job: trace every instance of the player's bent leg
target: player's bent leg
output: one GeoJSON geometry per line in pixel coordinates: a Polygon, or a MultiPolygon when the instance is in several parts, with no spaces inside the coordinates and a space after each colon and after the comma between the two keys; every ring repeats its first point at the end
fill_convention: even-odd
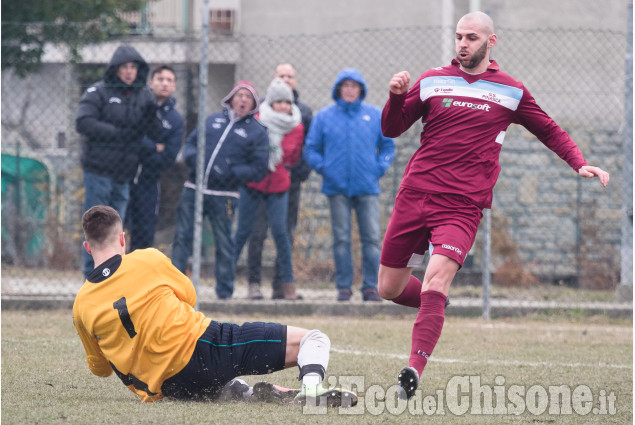
{"type": "Polygon", "coordinates": [[[330,347],[330,341],[327,335],[318,330],[308,330],[291,326],[287,326],[287,342],[285,364],[285,368],[291,367],[297,365],[300,370],[300,374],[299,379],[303,381],[303,386],[308,385],[316,386],[321,384],[328,366],[330,347]]]}
{"type": "Polygon", "coordinates": [[[302,339],[309,331],[309,330],[302,328],[291,326],[287,326],[287,339],[285,363],[285,368],[293,367],[297,365],[297,361],[300,345],[302,339]]]}
{"type": "Polygon", "coordinates": [[[448,295],[450,286],[459,268],[459,264],[454,260],[441,254],[433,254],[430,259],[425,272],[422,284],[422,292],[430,290],[442,293],[446,296],[448,295]]]}
{"type": "MultiPolygon", "coordinates": [[[[302,389],[294,396],[295,402],[304,405],[339,407],[349,407],[357,404],[358,398],[355,393],[338,388],[324,389],[322,383],[329,363],[330,341],[327,335],[318,330],[308,330],[287,325],[287,356],[285,360],[285,367],[298,366],[300,370],[299,378],[302,382],[302,389]]],[[[264,392],[271,393],[271,388],[262,387],[264,392]]]]}
{"type": "Polygon", "coordinates": [[[443,327],[448,293],[451,282],[459,268],[459,264],[454,260],[439,254],[434,254],[431,258],[425,273],[420,296],[420,308],[413,327],[411,351],[407,368],[402,369],[398,377],[398,381],[406,398],[410,398],[414,393],[418,385],[418,381],[439,338],[443,327]]]}
{"type": "Polygon", "coordinates": [[[380,295],[383,298],[387,300],[391,300],[401,295],[408,284],[413,269],[409,267],[401,268],[394,268],[386,266],[380,264],[378,275],[378,291],[380,295]]]}

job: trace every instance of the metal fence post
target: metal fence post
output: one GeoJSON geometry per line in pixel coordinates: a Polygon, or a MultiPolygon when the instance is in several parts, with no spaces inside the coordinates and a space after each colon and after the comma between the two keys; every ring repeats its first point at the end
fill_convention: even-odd
{"type": "Polygon", "coordinates": [[[631,301],[633,296],[633,174],[633,74],[633,4],[632,0],[628,2],[627,23],[627,43],[625,57],[625,96],[624,100],[623,163],[622,171],[623,175],[622,183],[621,262],[621,276],[616,293],[616,300],[621,301],[631,301]]]}
{"type": "Polygon", "coordinates": [[[483,302],[482,311],[483,309],[483,319],[490,320],[490,288],[491,272],[490,268],[491,246],[491,209],[484,209],[484,230],[483,249],[482,272],[483,302]]]}
{"type": "MultiPolygon", "coordinates": [[[[193,254],[192,263],[192,281],[198,295],[199,293],[199,289],[201,266],[201,250],[202,242],[203,181],[204,177],[205,141],[206,97],[208,82],[208,68],[207,63],[209,39],[209,0],[204,0],[202,6],[201,56],[200,60],[199,85],[199,101],[197,131],[197,163],[196,184],[194,226],[193,254]]],[[[196,308],[198,309],[198,296],[196,308]]]]}

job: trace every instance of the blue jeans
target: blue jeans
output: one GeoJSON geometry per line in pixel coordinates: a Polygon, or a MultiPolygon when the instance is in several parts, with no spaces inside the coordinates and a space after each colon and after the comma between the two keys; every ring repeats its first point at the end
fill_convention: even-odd
{"type": "MultiPolygon", "coordinates": [[[[248,246],[248,282],[261,284],[261,273],[262,251],[267,234],[268,226],[268,220],[265,203],[260,203],[258,214],[254,222],[253,227],[248,246]]],[[[301,189],[301,180],[292,176],[291,183],[288,192],[288,205],[286,225],[292,253],[294,242],[294,234],[297,223],[301,189]]],[[[280,274],[280,267],[276,259],[272,284],[273,291],[280,291],[282,282],[280,274]]]]}
{"type": "Polygon", "coordinates": [[[277,253],[276,264],[278,264],[281,283],[293,283],[293,275],[291,253],[291,245],[287,229],[288,192],[266,194],[243,186],[240,191],[238,226],[234,239],[236,249],[235,260],[237,261],[244,245],[250,237],[259,209],[260,202],[265,202],[268,222],[276,247],[277,253]]]}
{"type": "MultiPolygon", "coordinates": [[[[229,298],[233,295],[235,270],[234,255],[234,245],[231,235],[232,221],[238,199],[232,197],[203,195],[203,217],[209,220],[212,228],[215,250],[215,265],[216,293],[219,298],[229,298]]],[[[171,259],[174,266],[184,273],[186,272],[188,258],[192,255],[193,247],[195,190],[188,188],[183,188],[177,209],[177,219],[171,259]]]]}
{"type": "Polygon", "coordinates": [[[329,201],[331,216],[333,240],[333,250],[335,265],[335,274],[336,286],[338,290],[346,289],[351,290],[354,274],[351,250],[351,223],[352,211],[354,208],[357,219],[362,247],[362,264],[363,280],[362,291],[369,289],[376,289],[380,255],[379,238],[379,200],[378,195],[368,195],[349,197],[342,195],[329,195],[329,201]]]}
{"type": "MultiPolygon", "coordinates": [[[[97,205],[105,205],[113,208],[120,214],[123,223],[125,217],[129,199],[130,189],[128,183],[116,183],[111,178],[84,171],[83,176],[85,191],[84,213],[90,208],[97,205]]],[[[85,278],[94,268],[94,263],[92,257],[82,247],[83,257],[83,271],[85,278]]]]}

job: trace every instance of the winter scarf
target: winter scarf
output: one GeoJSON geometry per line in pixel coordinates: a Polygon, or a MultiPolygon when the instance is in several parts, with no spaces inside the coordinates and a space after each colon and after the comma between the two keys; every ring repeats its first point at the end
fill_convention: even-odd
{"type": "Polygon", "coordinates": [[[272,172],[276,171],[276,166],[282,161],[283,155],[283,151],[281,145],[284,136],[300,124],[301,120],[301,114],[299,108],[294,104],[292,104],[291,114],[287,114],[274,111],[268,102],[265,102],[260,105],[260,121],[266,126],[269,137],[270,151],[268,168],[272,172]]]}

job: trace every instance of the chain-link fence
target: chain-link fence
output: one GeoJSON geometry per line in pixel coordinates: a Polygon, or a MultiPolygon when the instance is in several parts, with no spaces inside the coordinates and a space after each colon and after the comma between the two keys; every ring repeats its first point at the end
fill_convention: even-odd
{"type": "MultiPolygon", "coordinates": [[[[510,126],[500,158],[502,171],[495,190],[492,214],[492,270],[497,284],[561,283],[586,288],[614,288],[620,278],[623,163],[624,108],[626,32],[585,29],[549,29],[519,30],[497,27],[499,41],[492,54],[503,70],[524,83],[539,103],[575,140],[588,161],[611,172],[611,183],[605,190],[595,181],[580,179],[568,166],[521,126],[510,126]]],[[[200,40],[184,37],[134,37],[120,38],[81,49],[82,61],[71,65],[63,48],[48,45],[41,69],[22,79],[10,70],[2,71],[2,275],[43,280],[76,271],[79,283],[83,266],[81,220],[87,188],[82,167],[82,146],[99,145],[101,150],[87,152],[91,174],[106,174],[118,185],[134,181],[137,162],[130,176],[117,169],[127,161],[142,161],[158,149],[157,135],[142,142],[143,135],[151,136],[150,124],[136,125],[146,111],[134,95],[118,87],[114,92],[95,90],[118,46],[132,45],[148,64],[149,71],[164,63],[174,69],[176,109],[184,118],[184,144],[189,139],[194,149],[198,110],[200,40]],[[77,119],[81,103],[87,106],[82,123],[77,119]],[[104,110],[114,111],[111,117],[102,116],[104,110]],[[99,127],[98,120],[106,121],[107,127],[99,127]]],[[[209,167],[206,176],[209,190],[223,192],[223,205],[205,205],[209,218],[225,216],[227,223],[205,221],[203,240],[203,274],[213,276],[220,259],[214,250],[224,236],[217,230],[230,222],[236,232],[238,210],[235,195],[248,182],[262,179],[269,166],[259,149],[272,150],[257,137],[257,126],[226,134],[228,116],[222,116],[221,101],[241,79],[251,82],[263,99],[278,62],[289,62],[295,66],[299,99],[316,113],[334,102],[331,95],[337,73],[348,66],[358,69],[366,81],[365,102],[382,108],[387,98],[389,78],[396,72],[407,69],[414,78],[429,68],[447,65],[451,57],[443,57],[447,31],[440,27],[411,27],[272,37],[242,34],[210,39],[206,115],[221,113],[207,122],[207,137],[217,138],[207,155],[221,155],[227,167],[209,167]],[[228,140],[227,146],[214,150],[220,140],[228,140]],[[244,165],[242,172],[231,167],[244,165]]],[[[333,279],[333,257],[329,201],[321,192],[322,178],[313,171],[302,186],[292,257],[296,281],[299,287],[333,279]]],[[[152,245],[172,256],[178,220],[187,220],[188,190],[184,185],[191,173],[185,148],[172,165],[162,164],[147,187],[160,183],[157,205],[145,207],[159,212],[152,245]]],[[[420,122],[396,140],[395,158],[380,182],[380,235],[384,233],[406,164],[419,145],[420,122]]],[[[481,233],[458,280],[480,283],[481,233]]],[[[275,262],[276,244],[268,237],[262,250],[264,268],[269,271],[275,262]]],[[[361,280],[361,249],[357,230],[352,231],[356,281],[361,280]]],[[[3,280],[3,292],[20,290],[20,280],[3,280]]],[[[247,262],[247,247],[238,263],[240,272],[247,262]]],[[[164,132],[174,125],[163,116],[164,132]]],[[[256,196],[267,188],[251,189],[256,196]]]]}

